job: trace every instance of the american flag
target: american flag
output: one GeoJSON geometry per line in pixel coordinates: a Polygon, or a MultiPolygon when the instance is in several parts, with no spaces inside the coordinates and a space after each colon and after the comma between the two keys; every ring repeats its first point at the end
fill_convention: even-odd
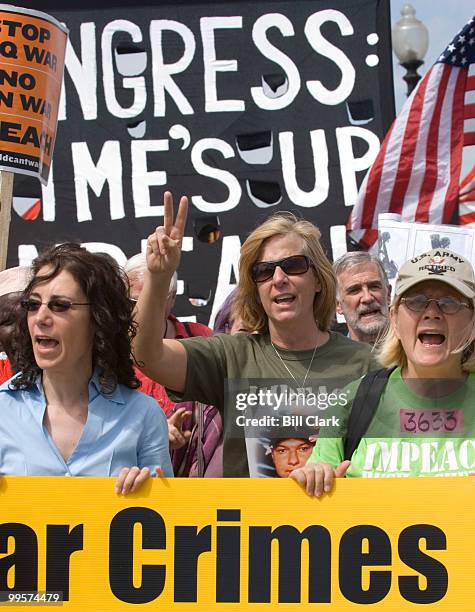
{"type": "Polygon", "coordinates": [[[378,215],[382,213],[399,213],[404,221],[440,224],[448,223],[457,205],[463,145],[475,145],[475,16],[453,39],[421,81],[408,99],[388,132],[375,161],[363,181],[358,197],[347,224],[347,229],[355,240],[364,248],[370,248],[377,238],[378,215]]]}

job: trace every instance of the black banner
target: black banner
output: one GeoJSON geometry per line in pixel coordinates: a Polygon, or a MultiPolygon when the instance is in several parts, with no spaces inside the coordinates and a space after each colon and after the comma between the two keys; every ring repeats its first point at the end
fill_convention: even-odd
{"type": "Polygon", "coordinates": [[[207,322],[213,309],[219,306],[236,278],[240,244],[251,229],[273,212],[288,209],[316,223],[322,230],[327,251],[331,257],[330,227],[345,223],[359,186],[394,116],[388,0],[320,0],[200,2],[109,3],[87,2],[45,3],[41,8],[66,24],[70,32],[65,67],[65,80],[52,173],[46,189],[27,177],[16,175],[8,264],[28,263],[44,245],[75,238],[93,250],[108,251],[121,262],[141,250],[142,241],[162,220],[162,194],[165,189],[190,196],[191,208],[184,245],[176,313],[207,322]],[[219,223],[220,239],[215,241],[216,227],[219,223]]]}

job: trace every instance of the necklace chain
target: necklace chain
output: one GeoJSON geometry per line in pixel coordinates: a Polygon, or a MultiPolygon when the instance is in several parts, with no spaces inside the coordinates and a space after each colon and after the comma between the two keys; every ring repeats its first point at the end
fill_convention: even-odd
{"type": "Polygon", "coordinates": [[[315,347],[308,367],[304,379],[300,385],[298,381],[291,371],[282,358],[281,354],[277,350],[273,342],[271,340],[271,344],[276,354],[280,360],[282,364],[288,373],[294,381],[298,387],[304,388],[307,378],[314,360],[317,348],[317,344],[315,347]]]}

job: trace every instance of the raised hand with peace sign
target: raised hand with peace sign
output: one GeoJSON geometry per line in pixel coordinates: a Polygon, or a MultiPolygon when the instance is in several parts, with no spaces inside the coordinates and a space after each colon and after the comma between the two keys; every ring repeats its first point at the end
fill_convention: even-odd
{"type": "Polygon", "coordinates": [[[174,220],[173,195],[167,191],[164,195],[164,222],[148,237],[146,253],[147,269],[144,279],[144,284],[135,308],[135,319],[138,325],[133,344],[135,357],[143,372],[149,377],[176,391],[182,391],[184,387],[187,364],[186,350],[178,341],[170,339],[164,340],[166,329],[166,305],[171,277],[180,263],[182,241],[186,223],[188,204],[188,200],[185,196],[181,197],[177,213],[174,220]]]}
{"type": "Polygon", "coordinates": [[[186,223],[188,204],[188,199],[184,196],[181,197],[175,220],[174,221],[173,198],[171,192],[167,191],[164,195],[164,225],[160,226],[148,237],[146,255],[148,270],[153,274],[166,275],[170,277],[177,268],[180,262],[182,241],[186,223]]]}

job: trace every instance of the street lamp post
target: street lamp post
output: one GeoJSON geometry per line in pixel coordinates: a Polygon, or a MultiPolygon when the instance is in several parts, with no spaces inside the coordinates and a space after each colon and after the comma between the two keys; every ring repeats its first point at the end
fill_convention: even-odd
{"type": "Polygon", "coordinates": [[[428,49],[429,41],[429,36],[427,28],[422,22],[415,17],[416,12],[411,4],[405,4],[401,10],[401,14],[402,18],[394,25],[392,31],[393,49],[399,61],[400,65],[406,69],[406,75],[403,77],[407,84],[407,97],[411,94],[421,77],[416,70],[424,63],[423,59],[428,49]]]}

